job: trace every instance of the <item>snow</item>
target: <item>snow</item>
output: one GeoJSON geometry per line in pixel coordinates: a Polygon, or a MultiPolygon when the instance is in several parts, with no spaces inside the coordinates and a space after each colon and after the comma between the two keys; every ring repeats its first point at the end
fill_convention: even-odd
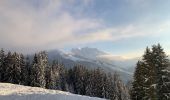
{"type": "Polygon", "coordinates": [[[145,78],[145,82],[149,81],[148,80],[148,78],[145,78]]]}
{"type": "Polygon", "coordinates": [[[78,49],[72,49],[71,51],[73,55],[78,57],[91,59],[95,59],[96,61],[96,57],[99,55],[103,55],[106,53],[99,50],[97,48],[93,48],[85,47],[84,48],[78,49]]]}
{"type": "Polygon", "coordinates": [[[66,59],[70,59],[74,61],[85,61],[87,60],[83,59],[73,56],[73,54],[69,53],[71,54],[66,54],[62,56],[66,59]]]}
{"type": "Polygon", "coordinates": [[[7,83],[0,83],[0,100],[105,100],[103,99],[92,97],[84,96],[68,93],[70,92],[66,92],[55,90],[50,90],[37,87],[33,87],[18,85],[7,83]]]}
{"type": "Polygon", "coordinates": [[[158,84],[153,84],[150,86],[156,88],[156,85],[158,84]]]}
{"type": "Polygon", "coordinates": [[[170,73],[170,71],[165,69],[161,71],[164,72],[170,73]]]}

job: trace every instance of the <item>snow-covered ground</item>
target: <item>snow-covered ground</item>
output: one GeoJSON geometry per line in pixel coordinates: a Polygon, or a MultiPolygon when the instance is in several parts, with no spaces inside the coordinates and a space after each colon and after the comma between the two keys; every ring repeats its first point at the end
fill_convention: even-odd
{"type": "Polygon", "coordinates": [[[93,97],[83,96],[73,94],[66,92],[55,90],[50,90],[36,87],[32,87],[26,86],[18,85],[7,83],[0,83],[0,100],[105,100],[103,99],[93,97]]]}

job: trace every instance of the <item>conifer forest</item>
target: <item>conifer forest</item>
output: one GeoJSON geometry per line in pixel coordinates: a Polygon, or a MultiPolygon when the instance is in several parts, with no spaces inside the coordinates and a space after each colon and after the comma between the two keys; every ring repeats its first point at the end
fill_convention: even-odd
{"type": "Polygon", "coordinates": [[[153,45],[151,48],[147,47],[141,60],[136,63],[136,67],[132,81],[129,81],[129,84],[125,84],[120,78],[118,72],[109,73],[105,72],[102,68],[99,67],[95,69],[89,69],[83,65],[77,64],[70,68],[65,68],[64,64],[54,59],[51,63],[49,63],[47,53],[44,51],[35,54],[32,60],[27,56],[22,55],[24,54],[14,52],[10,52],[10,51],[6,53],[2,48],[0,54],[0,81],[10,83],[24,85],[26,86],[39,87],[50,89],[66,91],[76,94],[89,96],[94,97],[104,98],[112,100],[170,100],[170,62],[168,58],[160,44],[157,45],[153,45]]]}

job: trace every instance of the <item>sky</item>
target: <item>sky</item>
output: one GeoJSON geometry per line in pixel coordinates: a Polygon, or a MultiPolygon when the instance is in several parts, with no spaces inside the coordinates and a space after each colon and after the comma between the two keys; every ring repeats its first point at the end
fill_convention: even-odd
{"type": "Polygon", "coordinates": [[[16,51],[24,53],[31,53],[42,50],[50,50],[61,49],[67,51],[71,50],[73,48],[79,48],[88,47],[97,48],[103,51],[110,53],[114,55],[118,55],[128,57],[137,57],[142,55],[147,45],[148,47],[152,46],[154,44],[160,43],[163,47],[168,55],[170,52],[170,5],[170,0],[0,0],[0,47],[9,50],[16,51]]]}

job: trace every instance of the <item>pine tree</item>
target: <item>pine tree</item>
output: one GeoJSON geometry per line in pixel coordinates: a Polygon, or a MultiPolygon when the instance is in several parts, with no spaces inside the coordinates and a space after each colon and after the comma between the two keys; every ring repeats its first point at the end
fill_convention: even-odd
{"type": "Polygon", "coordinates": [[[132,100],[169,100],[170,98],[170,72],[168,69],[169,65],[170,67],[170,62],[167,58],[167,57],[160,44],[156,45],[153,45],[152,47],[152,51],[147,47],[145,54],[143,55],[143,59],[137,65],[136,72],[135,70],[133,85],[131,93],[131,96],[132,100]]]}
{"type": "Polygon", "coordinates": [[[84,66],[80,65],[76,65],[75,70],[76,68],[75,72],[75,76],[74,74],[76,82],[75,85],[77,90],[77,94],[84,95],[86,94],[86,75],[85,77],[86,70],[84,66]]]}
{"type": "Polygon", "coordinates": [[[73,72],[72,68],[71,68],[67,70],[66,81],[68,85],[68,91],[72,93],[74,93],[73,84],[73,72]]]}
{"type": "Polygon", "coordinates": [[[54,80],[53,80],[55,84],[54,86],[54,90],[55,89],[59,90],[60,89],[59,78],[60,80],[59,71],[59,66],[60,66],[59,62],[58,62],[54,60],[52,65],[52,69],[51,69],[53,72],[53,76],[54,80]]]}
{"type": "Polygon", "coordinates": [[[31,69],[30,73],[31,71],[30,76],[30,85],[33,86],[39,86],[37,82],[37,75],[38,71],[37,73],[38,69],[38,58],[36,53],[34,56],[34,57],[31,69]]]}
{"type": "Polygon", "coordinates": [[[144,55],[143,56],[142,61],[139,61],[137,64],[134,76],[134,82],[132,84],[133,86],[132,87],[131,96],[132,100],[137,100],[135,99],[144,100],[142,99],[147,100],[155,97],[155,92],[153,91],[155,91],[153,87],[152,86],[153,83],[155,83],[154,74],[155,74],[154,71],[154,67],[152,62],[153,58],[152,51],[147,47],[144,55]]]}
{"type": "Polygon", "coordinates": [[[59,86],[62,91],[66,91],[67,90],[66,85],[66,71],[64,67],[64,64],[59,64],[58,62],[59,75],[59,86]]]}
{"type": "Polygon", "coordinates": [[[28,55],[25,60],[25,67],[27,71],[27,80],[25,81],[25,85],[26,85],[30,86],[31,84],[31,70],[32,68],[28,55]]]}
{"type": "Polygon", "coordinates": [[[152,46],[153,56],[155,59],[153,61],[155,65],[154,64],[155,68],[155,74],[156,74],[155,78],[156,82],[155,86],[156,90],[156,93],[158,100],[166,100],[170,99],[170,71],[168,69],[169,65],[170,67],[170,62],[168,58],[167,57],[167,56],[160,45],[159,43],[158,45],[154,45],[152,46]]]}
{"type": "Polygon", "coordinates": [[[107,74],[106,79],[105,83],[106,83],[105,87],[106,89],[105,94],[105,98],[108,99],[112,100],[116,100],[117,96],[116,97],[116,92],[114,84],[114,75],[110,73],[108,73],[108,76],[107,74]]]}
{"type": "Polygon", "coordinates": [[[29,78],[28,73],[28,69],[27,68],[25,59],[23,54],[20,54],[19,64],[21,68],[21,72],[20,76],[21,74],[21,79],[20,80],[22,85],[28,85],[28,76],[29,78]]]}
{"type": "Polygon", "coordinates": [[[46,68],[46,88],[49,89],[55,89],[56,84],[56,80],[54,74],[55,76],[54,71],[51,66],[50,66],[46,68]]]}
{"type": "Polygon", "coordinates": [[[94,77],[94,73],[93,72],[95,71],[91,70],[88,70],[86,73],[86,95],[91,96],[93,96],[93,86],[94,82],[93,82],[95,78],[94,77]]]}
{"type": "Polygon", "coordinates": [[[31,76],[30,74],[31,80],[31,86],[34,86],[41,87],[45,88],[46,84],[45,79],[45,70],[48,65],[47,56],[45,52],[41,52],[37,55],[38,54],[35,54],[32,67],[31,72],[31,76]]]}
{"type": "Polygon", "coordinates": [[[7,82],[12,83],[13,81],[12,75],[13,67],[12,60],[12,56],[11,52],[8,52],[8,53],[4,60],[4,64],[5,68],[4,73],[4,78],[3,82],[7,82]]]}
{"type": "Polygon", "coordinates": [[[48,65],[48,60],[47,55],[45,51],[41,52],[38,54],[38,69],[39,67],[38,74],[38,80],[41,88],[42,86],[44,89],[46,84],[45,79],[45,70],[48,65]]]}
{"type": "Polygon", "coordinates": [[[145,76],[145,72],[144,74],[145,70],[145,67],[143,63],[139,61],[138,61],[134,75],[134,80],[132,84],[131,97],[132,100],[143,100],[145,96],[146,90],[148,88],[144,87],[146,86],[144,82],[146,82],[148,80],[145,76]]]}
{"type": "Polygon", "coordinates": [[[97,68],[96,70],[95,68],[92,78],[93,76],[92,90],[92,95],[98,97],[102,98],[103,96],[103,78],[102,80],[103,76],[102,78],[103,74],[101,70],[101,68],[97,68]]]}
{"type": "Polygon", "coordinates": [[[13,80],[12,83],[18,84],[22,83],[20,82],[21,78],[21,70],[20,59],[20,55],[15,52],[12,56],[12,63],[13,69],[12,70],[12,74],[11,74],[13,79],[11,80],[13,80]]]}
{"type": "Polygon", "coordinates": [[[5,68],[4,64],[5,58],[5,54],[3,49],[1,49],[0,52],[0,81],[1,83],[4,79],[5,68]]]}

